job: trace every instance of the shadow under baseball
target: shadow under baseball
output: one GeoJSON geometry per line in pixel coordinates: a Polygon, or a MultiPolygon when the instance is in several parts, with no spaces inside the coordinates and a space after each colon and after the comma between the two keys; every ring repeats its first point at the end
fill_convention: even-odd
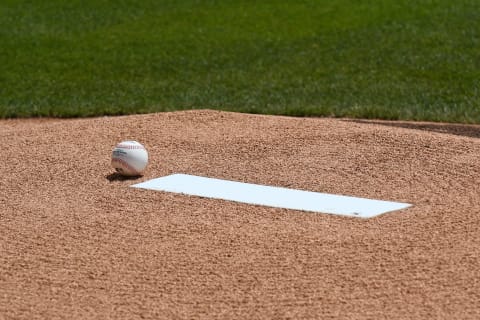
{"type": "Polygon", "coordinates": [[[139,175],[135,176],[124,176],[116,172],[105,176],[105,178],[111,182],[118,181],[122,181],[135,180],[143,176],[139,175]]]}

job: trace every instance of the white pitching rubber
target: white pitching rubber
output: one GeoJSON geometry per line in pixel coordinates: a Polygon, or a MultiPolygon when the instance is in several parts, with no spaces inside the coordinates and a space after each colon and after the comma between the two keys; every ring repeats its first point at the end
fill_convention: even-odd
{"type": "Polygon", "coordinates": [[[185,194],[189,195],[226,200],[251,204],[306,211],[364,218],[370,218],[385,213],[410,207],[410,204],[337,195],[321,193],[285,188],[253,184],[181,174],[175,174],[133,185],[132,187],[185,194]]]}

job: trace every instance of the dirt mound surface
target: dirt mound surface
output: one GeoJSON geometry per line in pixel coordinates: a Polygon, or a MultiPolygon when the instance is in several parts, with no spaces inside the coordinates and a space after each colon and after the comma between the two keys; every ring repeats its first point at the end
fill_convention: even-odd
{"type": "Polygon", "coordinates": [[[0,188],[0,319],[181,319],[270,319],[274,318],[415,319],[480,319],[480,127],[440,124],[293,118],[239,114],[204,110],[120,117],[69,120],[0,120],[0,142],[2,149],[0,188]],[[132,184],[173,173],[182,173],[330,193],[412,203],[411,208],[370,219],[361,219],[272,208],[130,188],[132,184]],[[150,163],[144,176],[135,180],[118,178],[110,166],[110,154],[116,143],[128,139],[140,141],[149,151],[150,163]]]}

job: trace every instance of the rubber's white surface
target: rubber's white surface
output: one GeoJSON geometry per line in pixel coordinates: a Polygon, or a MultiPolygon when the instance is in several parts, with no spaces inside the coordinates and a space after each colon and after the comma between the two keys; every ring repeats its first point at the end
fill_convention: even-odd
{"type": "Polygon", "coordinates": [[[178,193],[203,197],[227,200],[251,204],[298,210],[366,218],[370,218],[385,213],[406,208],[411,204],[377,200],[321,193],[285,188],[253,184],[182,174],[174,174],[133,185],[131,187],[178,193]]]}

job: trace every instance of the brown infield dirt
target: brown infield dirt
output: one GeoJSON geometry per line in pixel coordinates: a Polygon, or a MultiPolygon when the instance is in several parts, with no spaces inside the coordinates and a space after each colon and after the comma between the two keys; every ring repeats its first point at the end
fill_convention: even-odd
{"type": "Polygon", "coordinates": [[[201,110],[143,115],[86,119],[0,120],[1,163],[0,194],[0,319],[480,319],[480,126],[444,124],[266,116],[201,110]],[[414,207],[368,219],[354,218],[266,207],[132,188],[132,184],[173,173],[182,173],[337,194],[412,203],[414,207]],[[116,143],[130,138],[143,143],[149,151],[150,163],[144,176],[138,179],[123,179],[116,175],[110,165],[111,152],[116,143]]]}

